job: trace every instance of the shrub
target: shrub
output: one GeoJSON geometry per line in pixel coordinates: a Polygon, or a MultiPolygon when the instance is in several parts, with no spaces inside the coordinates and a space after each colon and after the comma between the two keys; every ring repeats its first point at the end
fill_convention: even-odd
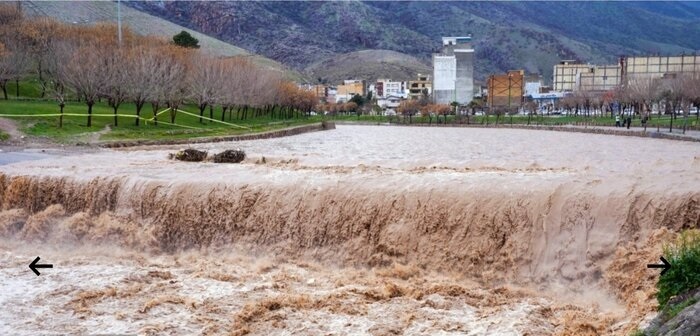
{"type": "Polygon", "coordinates": [[[169,158],[182,161],[193,162],[199,162],[205,160],[207,156],[207,151],[201,151],[193,149],[186,149],[178,152],[174,154],[169,154],[169,158]]]}
{"type": "Polygon", "coordinates": [[[244,151],[239,149],[235,150],[226,150],[218,154],[214,155],[213,161],[217,163],[240,163],[245,159],[246,155],[244,151]]]}
{"type": "Polygon", "coordinates": [[[664,275],[660,277],[657,286],[658,291],[657,298],[660,306],[664,307],[672,297],[682,294],[690,290],[700,287],[700,230],[689,230],[682,233],[674,243],[669,245],[664,246],[664,255],[672,266],[664,275]]]}

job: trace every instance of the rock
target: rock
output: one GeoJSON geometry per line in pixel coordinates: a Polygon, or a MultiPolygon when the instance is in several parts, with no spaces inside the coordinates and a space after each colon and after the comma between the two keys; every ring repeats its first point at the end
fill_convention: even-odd
{"type": "Polygon", "coordinates": [[[193,149],[185,149],[178,152],[174,154],[169,154],[169,158],[182,161],[193,162],[199,162],[205,160],[207,156],[207,151],[201,151],[193,149]]]}
{"type": "MultiPolygon", "coordinates": [[[[685,308],[668,321],[663,311],[651,322],[649,327],[644,330],[643,334],[647,336],[695,336],[699,335],[700,327],[700,290],[696,289],[690,293],[692,295],[683,295],[682,300],[693,300],[695,303],[685,308]]],[[[682,302],[676,302],[677,305],[682,302]]]]}
{"type": "Polygon", "coordinates": [[[213,161],[217,163],[239,163],[244,160],[246,156],[245,152],[239,149],[234,150],[227,150],[218,154],[214,155],[213,161]]]}

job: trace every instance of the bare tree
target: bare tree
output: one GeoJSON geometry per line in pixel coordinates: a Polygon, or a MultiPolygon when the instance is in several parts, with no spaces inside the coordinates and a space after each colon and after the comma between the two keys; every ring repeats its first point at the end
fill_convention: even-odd
{"type": "Polygon", "coordinates": [[[129,83],[128,79],[129,75],[129,69],[127,64],[130,60],[128,58],[128,52],[123,49],[118,49],[105,55],[105,70],[107,77],[104,84],[102,95],[107,98],[108,104],[113,109],[114,117],[114,127],[118,126],[118,110],[121,104],[129,99],[130,95],[127,86],[129,83]]]}
{"type": "Polygon", "coordinates": [[[641,77],[629,81],[627,85],[627,90],[630,100],[637,106],[643,121],[644,129],[646,132],[647,126],[646,122],[650,117],[653,104],[659,100],[661,91],[661,86],[659,80],[649,77],[641,77]]]}
{"type": "MultiPolygon", "coordinates": [[[[7,40],[3,42],[4,48],[4,52],[0,56],[0,87],[3,91],[4,99],[8,100],[7,85],[10,80],[20,81],[20,79],[28,74],[30,67],[30,60],[28,49],[19,42],[15,40],[7,40]]],[[[18,91],[16,95],[20,95],[18,91]]]]}
{"type": "Polygon", "coordinates": [[[159,57],[155,48],[139,47],[129,48],[127,56],[128,60],[126,64],[126,77],[124,83],[124,87],[131,102],[134,103],[136,111],[135,125],[139,127],[142,108],[151,97],[151,93],[156,83],[152,74],[153,69],[157,67],[159,57]]]}
{"type": "Polygon", "coordinates": [[[61,76],[67,87],[74,91],[76,95],[82,99],[88,107],[87,126],[92,127],[92,110],[100,95],[105,90],[109,77],[105,70],[105,59],[104,50],[91,43],[85,43],[85,45],[77,47],[64,65],[60,68],[62,72],[61,76]]]}
{"type": "Polygon", "coordinates": [[[200,116],[199,121],[202,124],[204,112],[207,106],[212,106],[215,102],[219,100],[222,93],[221,89],[224,85],[225,78],[224,71],[225,69],[221,61],[200,54],[194,55],[191,70],[187,73],[188,98],[198,107],[200,116]]]}

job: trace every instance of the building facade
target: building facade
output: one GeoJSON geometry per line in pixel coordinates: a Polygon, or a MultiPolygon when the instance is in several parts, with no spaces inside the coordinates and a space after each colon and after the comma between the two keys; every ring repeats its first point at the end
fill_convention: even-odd
{"type": "Polygon", "coordinates": [[[461,104],[468,104],[473,99],[474,91],[473,72],[474,50],[471,44],[471,36],[463,37],[442,37],[443,48],[441,53],[433,54],[433,95],[435,103],[448,104],[455,101],[461,104]]]}
{"type": "Polygon", "coordinates": [[[412,80],[408,82],[408,96],[412,99],[420,99],[425,92],[429,96],[432,94],[433,90],[432,86],[433,84],[431,79],[429,75],[418,74],[416,80],[412,80]]]}
{"type": "Polygon", "coordinates": [[[404,99],[408,97],[408,83],[404,81],[393,81],[390,79],[378,79],[374,86],[375,90],[374,94],[379,98],[385,98],[389,96],[396,96],[404,98],[404,99]]]}
{"type": "Polygon", "coordinates": [[[601,92],[613,90],[621,84],[621,69],[619,65],[604,65],[602,66],[594,66],[579,72],[575,89],[574,91],[578,91],[601,92]]]}
{"type": "Polygon", "coordinates": [[[487,81],[488,91],[488,98],[487,103],[490,108],[497,107],[518,107],[523,103],[524,87],[524,70],[513,70],[505,74],[495,75],[490,75],[487,81]]]}
{"type": "Polygon", "coordinates": [[[343,103],[349,101],[353,96],[358,95],[364,96],[365,94],[364,82],[361,80],[345,80],[342,84],[337,86],[337,92],[335,96],[335,103],[343,103]]]}
{"type": "Polygon", "coordinates": [[[580,71],[581,72],[589,71],[592,65],[584,64],[575,60],[564,60],[554,66],[553,71],[553,89],[560,92],[571,91],[575,91],[580,71]]]}
{"type": "Polygon", "coordinates": [[[644,56],[622,57],[618,60],[621,71],[622,82],[625,83],[631,79],[641,77],[661,78],[667,74],[700,72],[700,56],[696,55],[680,55],[676,56],[644,56]]]}

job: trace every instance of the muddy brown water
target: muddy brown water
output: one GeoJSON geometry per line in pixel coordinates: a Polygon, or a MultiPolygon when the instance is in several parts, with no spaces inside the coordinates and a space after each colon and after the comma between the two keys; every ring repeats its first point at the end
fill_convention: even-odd
{"type": "Polygon", "coordinates": [[[653,285],[657,275],[644,267],[660,253],[662,243],[684,228],[698,227],[700,220],[700,146],[691,142],[524,130],[402,128],[340,125],[336,130],[275,139],[196,145],[213,153],[238,146],[249,154],[243,164],[186,163],[167,160],[167,154],[183,146],[99,152],[15,163],[0,167],[0,287],[0,303],[7,308],[0,316],[1,334],[68,333],[203,334],[367,334],[543,335],[628,334],[654,311],[653,285]],[[56,266],[37,277],[25,266],[37,255],[56,266]]]}

